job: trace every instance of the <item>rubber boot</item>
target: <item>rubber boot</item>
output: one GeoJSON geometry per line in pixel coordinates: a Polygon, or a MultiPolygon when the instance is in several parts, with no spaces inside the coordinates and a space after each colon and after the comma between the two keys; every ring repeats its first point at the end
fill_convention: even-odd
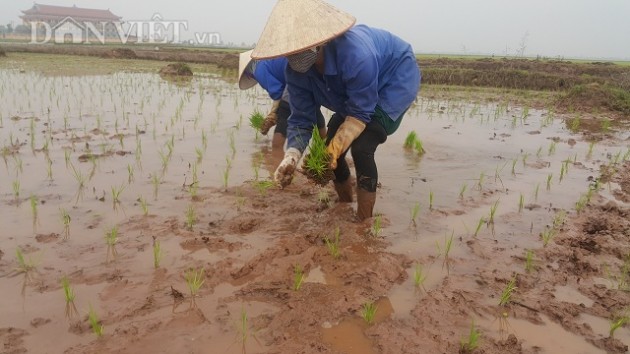
{"type": "Polygon", "coordinates": [[[368,218],[371,218],[373,214],[373,210],[375,202],[376,196],[376,192],[370,192],[366,190],[361,188],[357,188],[357,217],[358,221],[362,221],[368,218]]]}
{"type": "Polygon", "coordinates": [[[353,192],[352,183],[349,177],[346,181],[340,182],[334,181],[334,188],[337,193],[338,197],[338,202],[349,203],[353,201],[353,192]]]}

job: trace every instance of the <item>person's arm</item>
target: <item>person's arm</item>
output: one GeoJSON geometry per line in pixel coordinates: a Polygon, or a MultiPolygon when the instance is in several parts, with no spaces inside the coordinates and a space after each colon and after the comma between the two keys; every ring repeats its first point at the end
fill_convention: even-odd
{"type": "Polygon", "coordinates": [[[254,75],[255,79],[260,85],[269,95],[272,100],[279,101],[282,97],[284,89],[285,89],[284,72],[279,74],[275,72],[278,69],[272,60],[264,60],[257,63],[254,75]]]}
{"type": "Polygon", "coordinates": [[[341,76],[346,88],[347,101],[345,103],[346,117],[327,147],[327,151],[331,156],[330,167],[335,170],[337,161],[350,146],[355,139],[364,131],[366,124],[370,122],[378,100],[378,64],[375,53],[370,50],[349,46],[338,48],[338,58],[341,76]]]}
{"type": "Polygon", "coordinates": [[[306,75],[296,73],[288,68],[286,73],[287,77],[287,85],[290,101],[291,114],[288,119],[287,124],[287,148],[294,148],[303,153],[308,145],[312,135],[312,129],[317,123],[317,115],[316,111],[319,107],[315,101],[314,95],[311,89],[309,80],[306,75]]]}
{"type": "Polygon", "coordinates": [[[297,164],[308,144],[312,135],[312,130],[317,121],[316,109],[320,108],[315,102],[314,95],[310,88],[310,83],[307,75],[299,74],[288,68],[286,69],[287,87],[289,92],[291,112],[287,122],[287,148],[284,158],[279,165],[274,174],[275,181],[280,184],[283,188],[290,184],[294,173],[297,168],[297,164]]]}
{"type": "Polygon", "coordinates": [[[340,74],[346,87],[346,94],[348,98],[346,102],[345,108],[347,116],[354,117],[365,123],[369,123],[374,112],[379,99],[378,90],[378,64],[376,56],[372,51],[361,48],[347,48],[347,50],[341,51],[339,59],[340,63],[340,74]]]}

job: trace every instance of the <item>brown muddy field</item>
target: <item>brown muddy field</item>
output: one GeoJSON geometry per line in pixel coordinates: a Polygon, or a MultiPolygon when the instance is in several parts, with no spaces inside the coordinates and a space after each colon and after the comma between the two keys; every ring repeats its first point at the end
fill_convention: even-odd
{"type": "Polygon", "coordinates": [[[630,343],[630,162],[630,133],[626,122],[606,113],[562,115],[542,108],[525,92],[425,87],[398,130],[376,153],[381,182],[376,205],[378,216],[361,224],[353,222],[353,205],[338,203],[332,186],[317,187],[300,175],[283,191],[268,183],[280,157],[271,151],[269,138],[256,136],[247,119],[255,108],[266,111],[271,105],[263,90],[239,91],[231,74],[193,66],[194,78],[173,83],[157,75],[158,64],[143,60],[144,70],[130,61],[59,56],[47,72],[36,55],[8,53],[0,62],[0,146],[3,160],[0,169],[0,294],[0,353],[603,353],[625,353],[630,343]],[[423,156],[402,147],[406,136],[413,129],[427,150],[423,156]],[[186,279],[194,271],[203,282],[194,296],[186,279]],[[369,303],[377,308],[370,324],[362,313],[369,303]],[[75,298],[67,303],[62,285],[65,277],[75,298]],[[479,334],[475,349],[464,348],[472,331],[479,334]],[[156,244],[161,248],[158,265],[155,261],[156,244]]]}

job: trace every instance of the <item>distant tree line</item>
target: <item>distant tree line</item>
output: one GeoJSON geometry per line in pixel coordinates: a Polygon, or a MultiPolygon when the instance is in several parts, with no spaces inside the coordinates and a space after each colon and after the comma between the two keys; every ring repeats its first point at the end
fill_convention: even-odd
{"type": "Polygon", "coordinates": [[[10,24],[4,25],[0,25],[0,34],[3,38],[4,37],[9,34],[30,34],[32,29],[28,26],[23,24],[18,25],[14,27],[13,25],[9,23],[10,24]]]}

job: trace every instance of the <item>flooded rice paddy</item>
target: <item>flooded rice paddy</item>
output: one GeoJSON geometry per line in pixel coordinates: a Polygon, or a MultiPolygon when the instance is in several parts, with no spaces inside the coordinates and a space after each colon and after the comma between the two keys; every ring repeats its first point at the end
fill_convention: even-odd
{"type": "MultiPolygon", "coordinates": [[[[353,224],[350,206],[335,205],[333,188],[317,188],[300,175],[286,191],[267,184],[280,158],[271,151],[269,137],[257,136],[247,120],[255,108],[267,112],[271,102],[260,88],[240,92],[232,77],[216,73],[198,74],[189,82],[170,82],[153,73],[115,71],[98,75],[43,74],[25,64],[0,66],[0,203],[2,210],[0,218],[0,327],[4,344],[33,353],[74,352],[252,352],[320,352],[371,353],[388,352],[373,329],[386,326],[403,329],[418,320],[419,302],[446,286],[467,289],[486,289],[497,296],[476,298],[477,316],[444,314],[446,323],[435,325],[453,329],[455,348],[473,319],[485,338],[499,341],[514,333],[525,352],[566,353],[606,352],[545,315],[540,322],[514,317],[506,324],[488,309],[496,306],[502,288],[478,279],[477,274],[522,273],[527,251],[540,249],[553,238],[556,227],[585,205],[595,185],[599,196],[610,200],[619,184],[599,180],[601,166],[617,165],[630,157],[627,127],[610,127],[604,140],[587,140],[576,126],[575,118],[513,104],[499,96],[490,102],[471,95],[469,100],[428,99],[421,93],[396,132],[377,151],[380,184],[375,211],[382,226],[375,231],[372,224],[353,224]],[[342,257],[336,261],[331,259],[322,240],[340,226],[342,257]],[[203,281],[197,296],[191,296],[185,273],[203,269],[203,281]],[[374,300],[378,309],[373,326],[360,319],[361,304],[374,300]],[[298,311],[315,331],[308,331],[288,320],[282,325],[282,312],[298,311]],[[402,148],[408,132],[416,131],[427,153],[402,148]],[[345,293],[347,309],[325,308],[334,294],[345,293]],[[68,308],[60,281],[66,277],[76,297],[68,308]],[[104,336],[96,337],[87,313],[98,314],[104,336]],[[304,270],[303,289],[293,290],[296,264],[304,270]],[[376,276],[374,288],[364,288],[354,281],[369,281],[376,276]],[[419,270],[424,277],[421,287],[413,282],[419,270]],[[344,267],[363,271],[354,279],[344,267]],[[385,268],[367,268],[372,261],[385,268]],[[312,243],[307,246],[296,243],[305,239],[312,243]]],[[[577,284],[567,284],[550,289],[560,301],[590,307],[594,302],[577,290],[577,284]]],[[[584,314],[581,320],[595,329],[592,338],[605,338],[607,318],[584,314]]],[[[620,328],[618,337],[628,341],[628,328],[620,328]]]]}

